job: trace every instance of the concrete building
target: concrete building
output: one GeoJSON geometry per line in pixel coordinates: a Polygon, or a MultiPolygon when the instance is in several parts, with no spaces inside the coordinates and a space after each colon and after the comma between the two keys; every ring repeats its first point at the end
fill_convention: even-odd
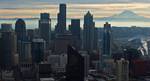
{"type": "Polygon", "coordinates": [[[67,54],[63,54],[57,55],[59,54],[55,55],[49,55],[48,58],[48,64],[52,64],[51,65],[53,71],[58,73],[61,72],[65,72],[66,71],[65,67],[66,69],[67,59],[67,54]]]}
{"type": "Polygon", "coordinates": [[[55,54],[58,54],[67,53],[67,47],[68,45],[72,45],[73,43],[73,38],[72,34],[68,33],[64,34],[57,34],[57,35],[54,41],[54,50],[55,54]]]}
{"type": "Polygon", "coordinates": [[[1,80],[8,81],[15,81],[15,77],[13,76],[14,74],[13,70],[2,70],[1,72],[1,76],[2,76],[1,80]]]}
{"type": "Polygon", "coordinates": [[[120,59],[122,60],[117,60],[116,63],[116,81],[129,81],[129,61],[128,61],[124,59],[120,59]]]}

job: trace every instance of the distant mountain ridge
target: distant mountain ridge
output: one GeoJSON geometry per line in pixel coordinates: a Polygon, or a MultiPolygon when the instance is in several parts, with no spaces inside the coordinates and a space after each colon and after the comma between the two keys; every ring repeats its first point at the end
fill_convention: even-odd
{"type": "Polygon", "coordinates": [[[102,18],[99,20],[110,21],[150,21],[150,18],[146,18],[135,13],[129,10],[126,10],[120,13],[121,14],[116,14],[112,16],[108,17],[102,18]]]}

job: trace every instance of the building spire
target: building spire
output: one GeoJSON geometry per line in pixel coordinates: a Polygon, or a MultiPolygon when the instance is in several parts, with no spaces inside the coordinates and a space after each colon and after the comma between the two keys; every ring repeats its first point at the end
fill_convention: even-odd
{"type": "Polygon", "coordinates": [[[86,15],[90,15],[91,17],[91,14],[89,10],[86,15]]]}

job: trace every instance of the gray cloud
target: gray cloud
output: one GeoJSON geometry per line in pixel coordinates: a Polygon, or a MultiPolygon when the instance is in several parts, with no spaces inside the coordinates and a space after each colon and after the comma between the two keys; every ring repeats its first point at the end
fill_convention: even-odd
{"type": "Polygon", "coordinates": [[[0,8],[17,8],[32,7],[33,8],[39,6],[40,8],[41,3],[43,5],[44,4],[49,5],[47,4],[52,4],[67,3],[84,3],[88,4],[93,3],[100,3],[98,4],[105,3],[150,3],[150,0],[0,0],[0,8]]]}
{"type": "MultiPolygon", "coordinates": [[[[38,2],[42,2],[55,3],[120,3],[133,2],[144,2],[142,3],[150,2],[150,0],[0,0],[0,2],[17,2],[18,3],[25,2],[25,3],[36,2],[34,3],[38,2]]],[[[23,3],[22,3],[22,4],[23,4],[23,3]]]]}
{"type": "Polygon", "coordinates": [[[150,3],[150,0],[31,0],[34,1],[44,2],[55,3],[129,3],[133,2],[134,4],[134,2],[147,3],[147,2],[150,3]]]}

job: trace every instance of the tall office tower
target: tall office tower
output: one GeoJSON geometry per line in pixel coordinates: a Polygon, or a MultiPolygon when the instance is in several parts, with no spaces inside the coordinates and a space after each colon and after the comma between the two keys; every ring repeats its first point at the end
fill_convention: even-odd
{"type": "MultiPolygon", "coordinates": [[[[19,56],[20,56],[22,48],[21,50],[21,42],[26,40],[26,25],[23,19],[18,19],[15,24],[15,32],[17,36],[17,53],[19,53],[19,56]]],[[[19,58],[20,58],[21,57],[19,57],[19,58]]]]}
{"type": "Polygon", "coordinates": [[[108,58],[111,57],[111,23],[110,25],[107,21],[104,25],[103,36],[103,50],[101,51],[103,51],[102,55],[107,58],[108,56],[108,58]]]}
{"type": "Polygon", "coordinates": [[[39,30],[41,38],[45,40],[46,42],[46,44],[48,47],[51,39],[51,21],[50,17],[48,13],[41,13],[41,17],[39,21],[39,30]]]}
{"type": "Polygon", "coordinates": [[[68,46],[68,53],[67,51],[68,56],[68,60],[66,68],[66,81],[84,81],[84,59],[78,52],[78,51],[73,48],[74,47],[68,46]]]}
{"type": "Polygon", "coordinates": [[[72,19],[71,21],[71,25],[70,30],[73,36],[80,40],[81,38],[80,34],[81,30],[80,25],[80,19],[72,19]]]}
{"type": "Polygon", "coordinates": [[[26,25],[23,19],[18,19],[15,24],[15,30],[17,37],[17,42],[20,41],[24,41],[26,37],[26,25]]]}
{"type": "Polygon", "coordinates": [[[1,23],[1,31],[12,31],[13,29],[12,28],[12,24],[3,23],[2,25],[1,23]]]}
{"type": "Polygon", "coordinates": [[[83,36],[83,49],[87,51],[93,51],[94,49],[94,41],[95,35],[94,37],[95,27],[95,22],[93,20],[93,15],[90,15],[92,14],[88,11],[86,15],[84,17],[84,23],[83,36]]]}
{"type": "Polygon", "coordinates": [[[56,34],[60,34],[65,33],[66,29],[66,4],[61,4],[60,3],[58,16],[57,21],[58,19],[57,24],[55,30],[55,31],[56,34]]]}
{"type": "Polygon", "coordinates": [[[117,60],[116,63],[116,81],[129,81],[129,61],[122,59],[121,60],[117,60]]]}
{"type": "Polygon", "coordinates": [[[16,37],[15,32],[11,31],[3,31],[1,32],[0,45],[0,65],[14,65],[15,64],[15,60],[14,62],[15,59],[14,59],[16,54],[17,54],[16,41],[17,38],[16,37]]]}
{"type": "Polygon", "coordinates": [[[44,61],[44,57],[46,46],[46,41],[43,39],[33,39],[31,47],[32,58],[32,62],[35,63],[39,63],[43,61],[44,61]]]}
{"type": "Polygon", "coordinates": [[[32,62],[31,49],[31,42],[23,41],[21,43],[21,48],[20,46],[21,50],[21,51],[19,55],[19,63],[22,64],[31,64],[32,62]]]}
{"type": "Polygon", "coordinates": [[[76,48],[80,49],[81,47],[81,38],[80,34],[81,32],[80,23],[80,19],[72,19],[71,21],[70,30],[73,37],[73,42],[74,40],[73,46],[76,48]]]}

